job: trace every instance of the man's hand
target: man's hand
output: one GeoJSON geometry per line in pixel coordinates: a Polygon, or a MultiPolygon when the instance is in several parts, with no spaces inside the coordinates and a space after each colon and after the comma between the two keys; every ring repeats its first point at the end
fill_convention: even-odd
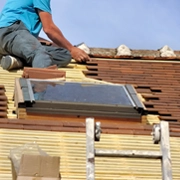
{"type": "Polygon", "coordinates": [[[70,50],[72,58],[76,60],[78,62],[83,62],[90,61],[90,57],[87,55],[89,54],[87,54],[82,50],[76,47],[72,47],[71,52],[70,50]]]}

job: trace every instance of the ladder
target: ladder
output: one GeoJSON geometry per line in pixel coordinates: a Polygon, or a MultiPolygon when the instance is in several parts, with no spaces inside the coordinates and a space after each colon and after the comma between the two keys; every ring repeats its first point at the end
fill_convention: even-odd
{"type": "Polygon", "coordinates": [[[154,144],[156,144],[160,143],[160,151],[153,151],[121,150],[107,150],[95,149],[94,141],[100,141],[101,129],[101,123],[99,122],[94,123],[94,118],[86,118],[86,180],[95,180],[95,156],[100,157],[114,157],[143,158],[160,159],[161,161],[162,176],[162,180],[172,180],[172,170],[170,149],[169,136],[169,123],[165,121],[161,121],[160,124],[157,124],[153,126],[153,130],[152,132],[154,144]]]}

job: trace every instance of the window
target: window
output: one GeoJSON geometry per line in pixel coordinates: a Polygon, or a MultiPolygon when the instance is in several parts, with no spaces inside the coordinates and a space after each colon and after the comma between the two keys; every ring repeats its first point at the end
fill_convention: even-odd
{"type": "Polygon", "coordinates": [[[83,116],[93,116],[114,117],[135,118],[141,116],[141,114],[145,112],[145,108],[139,99],[138,100],[137,94],[133,87],[130,85],[103,84],[87,83],[82,82],[80,83],[69,82],[59,81],[48,81],[42,80],[24,79],[20,79],[16,80],[16,89],[15,91],[17,95],[14,97],[18,107],[25,107],[28,112],[50,114],[61,114],[83,116]],[[23,97],[23,101],[18,100],[18,97],[23,97]],[[18,86],[19,88],[21,92],[18,92],[18,86]]]}

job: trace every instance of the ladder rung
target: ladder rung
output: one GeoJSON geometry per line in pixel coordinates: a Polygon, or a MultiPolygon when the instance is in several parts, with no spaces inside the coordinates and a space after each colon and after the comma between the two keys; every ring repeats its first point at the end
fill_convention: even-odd
{"type": "Polygon", "coordinates": [[[138,158],[144,158],[157,159],[161,159],[162,157],[162,153],[155,151],[144,151],[128,150],[105,150],[95,149],[95,156],[100,157],[121,157],[138,158]]]}

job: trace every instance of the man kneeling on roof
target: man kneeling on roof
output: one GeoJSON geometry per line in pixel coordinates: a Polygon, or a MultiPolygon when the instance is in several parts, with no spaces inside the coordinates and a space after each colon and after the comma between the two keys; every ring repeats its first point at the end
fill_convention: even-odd
{"type": "Polygon", "coordinates": [[[52,14],[50,6],[50,0],[7,0],[5,5],[0,15],[0,51],[1,65],[3,69],[10,70],[20,68],[27,66],[39,68],[45,68],[54,65],[61,67],[68,65],[72,58],[79,62],[84,62],[90,60],[89,56],[82,50],[78,48],[73,46],[63,35],[61,31],[54,23],[52,19],[52,14]],[[42,28],[50,40],[58,46],[45,46],[40,43],[37,38],[42,28]]]}

